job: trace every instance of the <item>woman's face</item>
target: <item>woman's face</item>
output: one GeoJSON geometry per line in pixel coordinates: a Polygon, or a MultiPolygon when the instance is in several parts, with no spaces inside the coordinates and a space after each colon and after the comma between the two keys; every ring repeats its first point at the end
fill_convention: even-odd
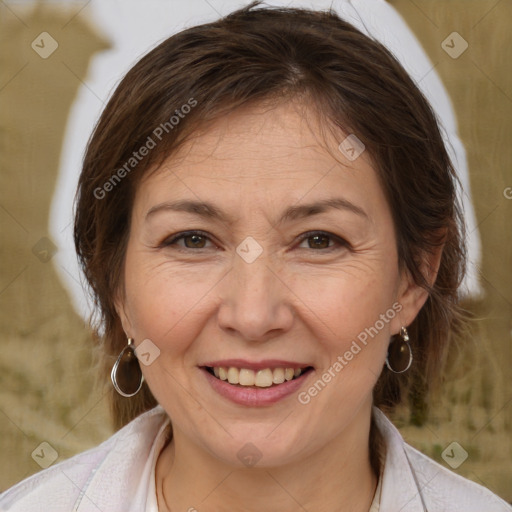
{"type": "Polygon", "coordinates": [[[398,269],[396,239],[390,211],[367,152],[350,151],[349,140],[343,145],[350,160],[337,148],[346,136],[328,142],[339,158],[335,159],[322,145],[315,119],[306,122],[289,103],[273,110],[253,109],[232,113],[196,137],[140,184],[135,200],[125,264],[125,294],[119,309],[126,334],[142,345],[139,355],[144,376],[153,394],[172,419],[174,430],[215,458],[234,465],[246,464],[250,457],[261,458],[259,465],[273,466],[293,462],[368,427],[372,390],[383,368],[390,336],[413,320],[421,304],[398,269]],[[205,367],[226,367],[231,380],[250,384],[254,378],[262,387],[236,384],[221,380],[205,367]],[[285,368],[304,368],[302,375],[288,382],[285,368]]]}

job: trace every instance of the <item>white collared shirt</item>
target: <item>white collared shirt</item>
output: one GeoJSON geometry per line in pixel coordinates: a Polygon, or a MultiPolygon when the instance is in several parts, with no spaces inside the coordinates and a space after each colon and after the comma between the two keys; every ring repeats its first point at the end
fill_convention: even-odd
{"type": "MultiPolygon", "coordinates": [[[[96,447],[40,472],[14,486],[0,496],[0,512],[158,512],[155,485],[155,466],[158,455],[165,442],[169,419],[162,407],[158,406],[134,420],[103,443],[96,447]]],[[[512,507],[487,489],[454,473],[440,465],[406,443],[398,431],[380,410],[373,408],[377,425],[383,436],[386,447],[385,463],[372,506],[371,512],[511,512],[512,507]]]]}

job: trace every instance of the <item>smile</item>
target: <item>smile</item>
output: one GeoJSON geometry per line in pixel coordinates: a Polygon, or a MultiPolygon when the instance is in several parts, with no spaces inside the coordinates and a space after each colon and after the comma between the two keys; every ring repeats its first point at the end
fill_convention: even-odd
{"type": "Polygon", "coordinates": [[[302,368],[269,368],[261,369],[256,371],[251,369],[245,368],[214,366],[216,367],[205,367],[208,372],[217,378],[230,384],[243,387],[256,387],[263,388],[280,385],[285,382],[293,380],[297,378],[303,373],[307,372],[312,367],[302,368]]]}
{"type": "Polygon", "coordinates": [[[310,366],[304,366],[287,364],[275,362],[252,364],[253,368],[245,368],[243,362],[234,360],[227,364],[222,365],[213,363],[199,367],[206,380],[207,385],[218,395],[234,404],[250,407],[270,406],[297,392],[305,385],[305,381],[314,374],[314,368],[310,366]]]}

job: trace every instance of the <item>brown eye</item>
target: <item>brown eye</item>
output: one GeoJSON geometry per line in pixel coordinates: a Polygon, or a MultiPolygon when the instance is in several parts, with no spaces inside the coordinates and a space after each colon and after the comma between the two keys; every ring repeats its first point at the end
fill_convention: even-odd
{"type": "Polygon", "coordinates": [[[210,239],[205,233],[194,231],[181,233],[169,238],[162,242],[161,247],[170,247],[175,246],[178,250],[189,249],[208,249],[207,243],[212,241],[210,239]],[[182,241],[184,243],[178,243],[182,241]]]}
{"type": "Polygon", "coordinates": [[[301,240],[301,246],[307,241],[307,247],[300,247],[306,249],[312,249],[318,251],[330,251],[338,249],[350,248],[350,244],[342,238],[327,232],[309,232],[302,235],[301,240]]]}
{"type": "Polygon", "coordinates": [[[193,235],[189,235],[183,236],[183,240],[185,241],[185,246],[188,248],[204,248],[206,242],[205,237],[195,234],[191,234],[193,235]],[[190,244],[187,243],[187,241],[190,241],[190,244]]]}
{"type": "Polygon", "coordinates": [[[308,241],[309,239],[309,244],[310,248],[317,249],[324,249],[329,247],[329,239],[331,238],[325,235],[314,235],[307,238],[308,241]]]}

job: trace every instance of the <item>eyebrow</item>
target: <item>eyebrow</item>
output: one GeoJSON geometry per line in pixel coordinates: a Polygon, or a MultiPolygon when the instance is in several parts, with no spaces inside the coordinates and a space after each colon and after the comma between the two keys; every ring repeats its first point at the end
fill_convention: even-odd
{"type": "MultiPolygon", "coordinates": [[[[369,216],[362,208],[343,198],[332,198],[311,203],[292,206],[286,209],[279,220],[280,224],[322,213],[330,209],[337,209],[351,212],[369,221],[369,216]]],[[[166,211],[175,211],[191,213],[207,219],[218,220],[228,224],[232,224],[233,220],[229,215],[210,202],[197,201],[193,200],[177,200],[177,201],[161,203],[150,208],[146,215],[146,220],[157,212],[166,211]]]]}

